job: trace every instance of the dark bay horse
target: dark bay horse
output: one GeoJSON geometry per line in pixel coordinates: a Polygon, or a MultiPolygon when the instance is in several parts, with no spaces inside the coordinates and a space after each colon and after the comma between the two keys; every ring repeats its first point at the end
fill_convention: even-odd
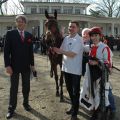
{"type": "Polygon", "coordinates": [[[59,96],[60,94],[60,100],[62,103],[63,99],[63,74],[61,70],[62,64],[62,55],[58,54],[57,54],[53,51],[52,47],[56,47],[60,48],[61,44],[62,44],[63,38],[58,27],[57,16],[57,11],[54,12],[54,16],[49,16],[48,12],[46,11],[45,10],[45,15],[47,19],[46,23],[45,21],[46,32],[45,36],[45,40],[48,50],[48,54],[50,62],[51,67],[50,72],[50,76],[52,77],[54,76],[56,84],[56,96],[59,96]],[[58,71],[57,66],[59,65],[60,67],[60,77],[58,77],[58,71]],[[59,90],[59,85],[60,87],[60,93],[59,90]]]}

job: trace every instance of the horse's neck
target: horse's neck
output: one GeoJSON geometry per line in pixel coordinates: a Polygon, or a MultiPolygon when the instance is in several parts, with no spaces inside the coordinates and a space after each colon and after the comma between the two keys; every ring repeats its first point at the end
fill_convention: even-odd
{"type": "MultiPolygon", "coordinates": [[[[54,33],[52,33],[52,34],[54,41],[54,46],[56,47],[60,47],[62,43],[63,39],[62,34],[61,35],[59,31],[58,31],[54,33]]],[[[52,41],[53,41],[53,40],[52,39],[52,41]]]]}
{"type": "Polygon", "coordinates": [[[62,43],[62,41],[63,41],[61,37],[58,37],[55,39],[55,43],[56,47],[60,47],[62,43]]]}

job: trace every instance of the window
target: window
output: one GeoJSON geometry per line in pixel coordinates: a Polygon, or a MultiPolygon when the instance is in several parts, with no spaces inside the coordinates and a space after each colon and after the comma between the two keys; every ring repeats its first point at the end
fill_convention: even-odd
{"type": "Polygon", "coordinates": [[[75,14],[80,14],[80,8],[76,8],[78,9],[75,9],[75,14]]]}
{"type": "Polygon", "coordinates": [[[37,13],[37,8],[31,8],[31,13],[33,14],[37,13]]]}
{"type": "Polygon", "coordinates": [[[64,6],[63,11],[64,14],[72,14],[73,8],[72,7],[64,6]]]}
{"type": "Polygon", "coordinates": [[[59,6],[52,6],[52,10],[51,10],[53,14],[56,9],[57,11],[57,13],[61,13],[61,7],[59,6]]]}
{"type": "Polygon", "coordinates": [[[48,7],[46,6],[42,6],[44,7],[39,7],[39,12],[40,14],[44,14],[46,9],[48,12],[48,7]]]}

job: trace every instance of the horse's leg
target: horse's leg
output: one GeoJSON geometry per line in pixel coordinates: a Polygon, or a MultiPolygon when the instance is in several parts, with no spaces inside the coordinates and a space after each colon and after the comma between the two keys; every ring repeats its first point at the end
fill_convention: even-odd
{"type": "Polygon", "coordinates": [[[53,73],[54,69],[53,71],[53,65],[51,55],[49,53],[48,57],[49,55],[50,64],[50,68],[51,66],[50,71],[50,77],[52,78],[53,77],[53,73]]]}
{"type": "Polygon", "coordinates": [[[63,72],[61,70],[60,81],[60,102],[63,102],[64,101],[63,94],[63,72]]]}
{"type": "Polygon", "coordinates": [[[59,91],[58,78],[57,69],[57,65],[54,65],[54,66],[53,70],[55,79],[56,85],[56,96],[59,96],[59,91]]]}
{"type": "Polygon", "coordinates": [[[53,69],[51,65],[50,74],[51,79],[53,76],[53,69]]]}

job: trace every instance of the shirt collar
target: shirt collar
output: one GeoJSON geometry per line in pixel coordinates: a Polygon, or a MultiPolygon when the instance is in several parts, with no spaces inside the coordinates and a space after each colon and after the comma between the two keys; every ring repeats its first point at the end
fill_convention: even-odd
{"type": "MultiPolygon", "coordinates": [[[[20,31],[17,27],[17,29],[19,33],[21,32],[21,29],[20,31]]],[[[24,32],[24,30],[22,30],[23,34],[24,32]]]]}
{"type": "Polygon", "coordinates": [[[69,38],[70,38],[74,39],[78,34],[77,32],[72,38],[69,34],[69,38]]]}

